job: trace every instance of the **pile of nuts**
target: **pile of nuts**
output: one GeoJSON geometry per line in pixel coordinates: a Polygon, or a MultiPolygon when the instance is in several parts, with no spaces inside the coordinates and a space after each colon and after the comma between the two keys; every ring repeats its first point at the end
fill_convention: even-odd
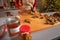
{"type": "Polygon", "coordinates": [[[55,13],[53,14],[44,18],[46,18],[46,23],[44,24],[51,24],[52,25],[58,22],[60,22],[60,13],[55,13]]]}

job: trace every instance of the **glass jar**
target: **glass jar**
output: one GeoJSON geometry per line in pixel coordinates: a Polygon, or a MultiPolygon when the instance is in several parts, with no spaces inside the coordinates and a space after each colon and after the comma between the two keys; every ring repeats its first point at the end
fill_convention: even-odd
{"type": "Polygon", "coordinates": [[[29,25],[21,25],[20,30],[19,28],[20,32],[20,40],[31,40],[31,30],[29,25]]]}
{"type": "Polygon", "coordinates": [[[6,33],[6,26],[5,19],[4,18],[0,18],[0,39],[4,37],[6,33]]]}
{"type": "Polygon", "coordinates": [[[17,17],[11,16],[12,17],[8,17],[6,21],[7,21],[7,26],[10,38],[11,37],[15,37],[19,34],[20,22],[20,21],[17,17]]]}

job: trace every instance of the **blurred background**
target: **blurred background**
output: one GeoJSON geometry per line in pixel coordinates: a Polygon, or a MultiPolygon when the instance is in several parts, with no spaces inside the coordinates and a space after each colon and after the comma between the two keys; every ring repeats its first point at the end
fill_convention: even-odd
{"type": "MultiPolygon", "coordinates": [[[[37,11],[42,12],[53,12],[59,10],[60,10],[60,0],[36,0],[37,2],[37,11]]],[[[10,9],[8,8],[12,9],[10,8],[15,9],[16,9],[18,8],[14,6],[15,4],[13,3],[17,0],[0,0],[0,9],[4,8],[7,9],[5,8],[10,9]]],[[[17,1],[18,3],[18,0],[17,1]]]]}
{"type": "Polygon", "coordinates": [[[56,11],[60,9],[60,0],[37,0],[37,8],[38,8],[40,12],[52,12],[56,11]]]}

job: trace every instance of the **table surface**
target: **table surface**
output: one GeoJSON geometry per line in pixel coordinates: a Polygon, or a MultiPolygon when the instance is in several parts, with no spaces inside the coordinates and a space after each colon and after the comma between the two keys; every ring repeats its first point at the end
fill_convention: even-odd
{"type": "MultiPolygon", "coordinates": [[[[52,28],[47,29],[40,31],[35,32],[31,34],[32,36],[32,40],[51,40],[59,36],[60,36],[60,25],[58,25],[52,28]]],[[[5,37],[0,40],[11,40],[9,36],[8,31],[5,36],[3,36],[5,37]]],[[[16,39],[16,38],[15,37],[15,39],[16,39]]]]}
{"type": "MultiPolygon", "coordinates": [[[[24,14],[24,15],[21,15],[21,14],[19,15],[21,19],[20,20],[21,21],[21,26],[22,24],[27,24],[27,25],[30,25],[31,29],[32,32],[35,32],[39,30],[40,31],[55,27],[56,25],[60,24],[60,23],[58,23],[54,25],[46,25],[44,24],[44,20],[43,19],[36,18],[35,20],[34,18],[31,18],[32,15],[24,14]],[[25,19],[30,19],[30,22],[32,22],[29,24],[29,23],[23,22],[25,19]]],[[[6,37],[5,38],[3,38],[3,40],[8,40],[8,39],[6,39],[6,37],[8,37],[8,38],[11,39],[9,38],[8,32],[7,35],[5,35],[6,37]],[[8,36],[7,36],[8,35],[8,36]]],[[[5,18],[0,18],[0,20],[6,19],[5,18]]],[[[1,22],[1,21],[0,21],[1,22]]]]}

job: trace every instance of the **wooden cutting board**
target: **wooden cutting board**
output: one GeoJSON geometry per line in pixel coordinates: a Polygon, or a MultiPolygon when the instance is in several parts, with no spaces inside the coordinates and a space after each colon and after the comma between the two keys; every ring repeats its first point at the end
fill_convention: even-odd
{"type": "Polygon", "coordinates": [[[45,19],[33,18],[31,17],[34,15],[26,14],[22,14],[18,15],[20,16],[21,25],[25,24],[30,25],[32,33],[33,32],[39,31],[43,30],[54,27],[59,24],[60,24],[60,23],[57,23],[53,25],[43,24],[45,23],[45,19]],[[24,22],[25,19],[29,19],[30,23],[24,22]]]}

